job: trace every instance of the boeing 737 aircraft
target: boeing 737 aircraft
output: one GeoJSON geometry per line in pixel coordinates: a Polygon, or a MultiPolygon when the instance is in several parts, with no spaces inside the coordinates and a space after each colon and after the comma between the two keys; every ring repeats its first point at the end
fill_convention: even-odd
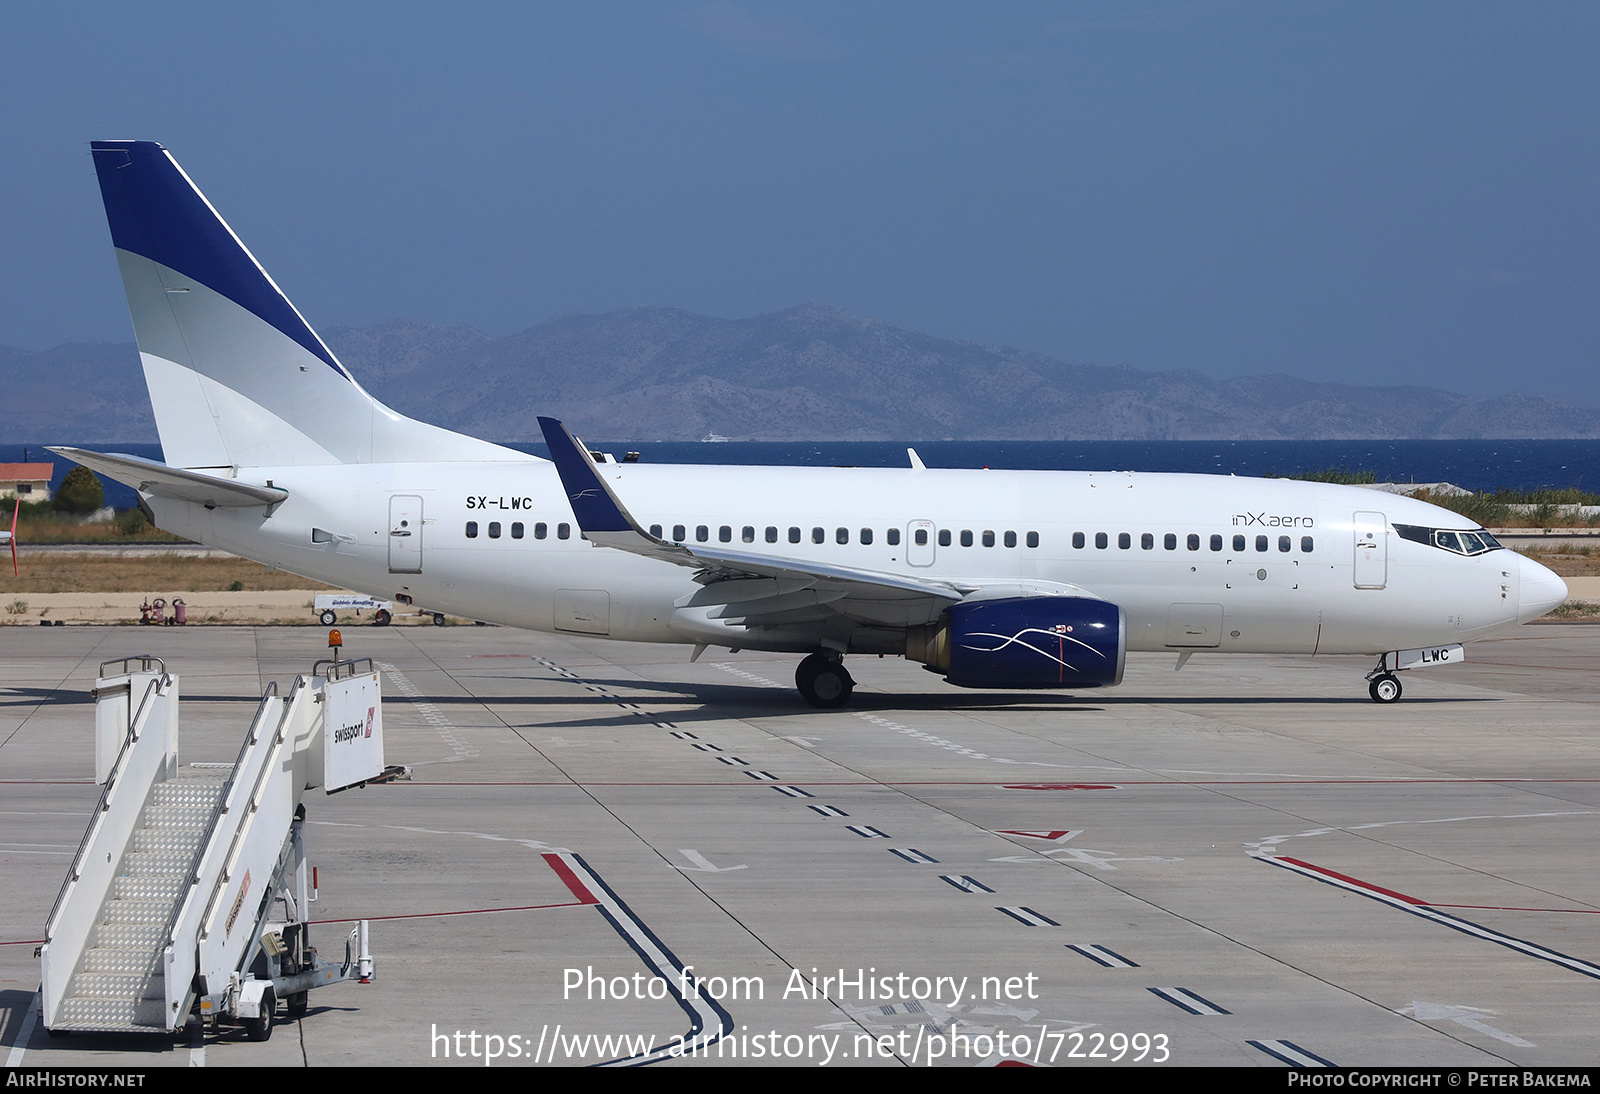
{"type": "Polygon", "coordinates": [[[530,629],[631,640],[803,654],[795,676],[800,693],[817,707],[847,704],[853,687],[845,654],[905,655],[961,687],[1078,689],[1119,684],[1128,650],[1225,653],[1368,654],[1379,660],[1367,678],[1372,698],[1389,703],[1402,693],[1395,671],[1461,660],[1461,645],[1542,616],[1566,598],[1563,581],[1454,513],[1408,498],[1337,485],[1193,475],[926,469],[912,451],[907,469],[687,467],[620,463],[586,450],[556,421],[541,419],[552,462],[404,417],[365,393],[160,144],[107,140],[91,146],[166,462],[57,447],[59,453],[135,488],[159,527],[307,577],[443,612],[530,629]]]}

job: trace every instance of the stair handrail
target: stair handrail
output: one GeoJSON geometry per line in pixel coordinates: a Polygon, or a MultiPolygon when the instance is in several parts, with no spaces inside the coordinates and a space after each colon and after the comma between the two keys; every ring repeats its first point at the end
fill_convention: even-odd
{"type": "MultiPolygon", "coordinates": [[[[268,708],[269,701],[278,696],[279,689],[277,680],[272,680],[264,690],[246,736],[221,792],[213,806],[210,817],[205,826],[205,833],[193,852],[188,868],[186,885],[191,888],[199,883],[201,866],[208,846],[227,807],[227,800],[248,751],[260,739],[258,728],[268,708]]],[[[189,899],[186,892],[183,897],[175,901],[164,930],[165,945],[173,945],[176,941],[172,934],[189,899]]]]}
{"type": "Polygon", "coordinates": [[[112,675],[116,676],[133,674],[125,667],[131,662],[136,661],[141,662],[142,667],[139,672],[150,672],[149,665],[153,662],[159,666],[158,672],[166,673],[163,659],[157,656],[148,654],[136,654],[121,658],[114,658],[100,663],[99,678],[104,679],[109,678],[106,672],[107,666],[114,665],[123,666],[123,671],[112,675]]]}
{"type": "MultiPolygon", "coordinates": [[[[225,888],[225,883],[233,878],[231,866],[234,862],[246,827],[242,822],[235,827],[233,837],[221,864],[221,872],[200,921],[200,931],[206,932],[218,897],[225,888]]],[[[271,777],[273,764],[264,762],[261,766],[250,792],[241,803],[244,813],[248,814],[254,810],[265,782],[271,777]]],[[[294,698],[283,699],[283,708],[273,733],[275,747],[280,746],[286,738],[284,729],[293,708],[294,698]]],[[[257,734],[253,740],[247,740],[240,754],[240,763],[258,738],[257,734]]],[[[297,677],[294,691],[299,692],[306,677],[297,677]]]]}
{"type": "Polygon", "coordinates": [[[52,938],[56,922],[69,890],[80,877],[80,864],[102,815],[108,808],[108,799],[116,786],[130,750],[141,736],[139,727],[149,700],[164,684],[170,683],[170,676],[163,671],[161,675],[153,678],[149,681],[134,716],[129,719],[128,731],[105,783],[102,792],[45,924],[45,936],[47,942],[52,938]]]}

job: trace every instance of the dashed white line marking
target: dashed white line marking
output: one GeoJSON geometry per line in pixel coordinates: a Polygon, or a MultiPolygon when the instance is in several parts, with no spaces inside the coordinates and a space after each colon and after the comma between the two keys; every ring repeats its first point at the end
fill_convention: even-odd
{"type": "Polygon", "coordinates": [[[1028,926],[1061,926],[1058,922],[1038,912],[1024,906],[998,906],[997,910],[1028,926]]]}
{"type": "Polygon", "coordinates": [[[845,817],[850,815],[848,813],[836,807],[829,805],[812,805],[808,807],[822,816],[833,817],[845,817]]]}
{"type": "Polygon", "coordinates": [[[851,825],[846,828],[852,832],[860,836],[867,838],[888,838],[888,834],[872,826],[864,825],[851,825]]]}
{"type": "Polygon", "coordinates": [[[1136,968],[1140,966],[1125,957],[1097,944],[1069,944],[1065,947],[1105,967],[1112,968],[1136,968]]]}
{"type": "Polygon", "coordinates": [[[728,663],[713,663],[715,668],[766,687],[783,688],[784,685],[746,671],[728,663]]]}
{"type": "Polygon", "coordinates": [[[461,736],[458,729],[440,713],[435,705],[425,700],[420,690],[399,670],[392,665],[384,662],[374,662],[375,666],[383,673],[386,681],[391,682],[394,688],[409,701],[428,724],[437,731],[446,744],[451,748],[453,755],[438,761],[418,761],[419,765],[439,762],[457,762],[477,757],[480,753],[461,736]]]}
{"type": "Polygon", "coordinates": [[[1209,1016],[1230,1014],[1231,1012],[1206,999],[1189,989],[1178,987],[1153,987],[1148,989],[1152,993],[1191,1014],[1209,1016]]]}
{"type": "Polygon", "coordinates": [[[973,878],[965,875],[940,875],[940,879],[964,892],[971,893],[993,893],[994,890],[973,878]]]}
{"type": "Polygon", "coordinates": [[[1294,1044],[1285,1040],[1250,1040],[1246,1042],[1261,1051],[1293,1067],[1333,1067],[1337,1065],[1294,1044]]]}
{"type": "Polygon", "coordinates": [[[915,848],[889,848],[889,852],[908,862],[916,864],[935,864],[938,860],[915,848]]]}

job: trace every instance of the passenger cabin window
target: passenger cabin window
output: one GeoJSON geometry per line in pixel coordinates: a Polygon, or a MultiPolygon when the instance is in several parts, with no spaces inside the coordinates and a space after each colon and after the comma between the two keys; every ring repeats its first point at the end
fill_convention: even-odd
{"type": "Polygon", "coordinates": [[[1219,552],[1223,550],[1224,544],[1223,536],[1219,534],[1212,534],[1209,541],[1210,550],[1214,552],[1219,552]]]}
{"type": "Polygon", "coordinates": [[[718,532],[718,538],[720,542],[727,543],[732,541],[732,530],[731,526],[720,526],[718,532]]]}
{"type": "Polygon", "coordinates": [[[886,535],[886,542],[892,546],[896,546],[900,544],[901,534],[899,528],[892,528],[887,530],[886,535]]]}
{"type": "Polygon", "coordinates": [[[477,521],[468,521],[466,524],[466,538],[477,538],[479,533],[479,526],[477,521]]]}
{"type": "Polygon", "coordinates": [[[816,544],[821,544],[825,542],[825,530],[819,526],[812,529],[812,542],[816,544]]]}
{"type": "Polygon", "coordinates": [[[864,545],[870,545],[873,541],[873,530],[870,528],[862,528],[859,532],[859,542],[864,545]]]}
{"type": "Polygon", "coordinates": [[[1155,542],[1154,535],[1150,533],[1145,533],[1141,535],[1141,550],[1150,550],[1154,549],[1155,542]]]}
{"type": "Polygon", "coordinates": [[[1039,545],[1039,534],[1035,531],[1029,531],[1026,535],[1026,545],[1030,548],[1037,548],[1039,545]]]}
{"type": "Polygon", "coordinates": [[[741,540],[745,543],[753,543],[755,540],[755,530],[753,526],[744,526],[741,531],[741,540]]]}
{"type": "Polygon", "coordinates": [[[917,528],[914,534],[915,544],[919,546],[926,546],[928,542],[928,531],[924,528],[917,528]]]}
{"type": "Polygon", "coordinates": [[[793,544],[797,544],[801,542],[802,534],[800,527],[790,527],[788,530],[788,541],[793,544]]]}
{"type": "Polygon", "coordinates": [[[1125,532],[1118,535],[1118,545],[1119,549],[1126,550],[1131,548],[1132,543],[1131,534],[1125,532]]]}
{"type": "Polygon", "coordinates": [[[1284,535],[1278,536],[1278,549],[1280,553],[1286,553],[1290,552],[1292,548],[1291,541],[1291,537],[1284,535]]]}
{"type": "Polygon", "coordinates": [[[557,539],[564,540],[569,539],[571,530],[569,524],[563,522],[557,525],[557,539]]]}
{"type": "Polygon", "coordinates": [[[1083,549],[1085,546],[1085,535],[1081,532],[1074,532],[1071,541],[1073,549],[1083,549]]]}
{"type": "Polygon", "coordinates": [[[1015,548],[1017,545],[1017,537],[1014,531],[1009,530],[1004,533],[1004,545],[1008,548],[1015,548]]]}
{"type": "Polygon", "coordinates": [[[1198,551],[1201,547],[1201,540],[1199,534],[1188,534],[1186,538],[1186,546],[1189,551],[1198,551]]]}
{"type": "Polygon", "coordinates": [[[838,544],[843,545],[848,544],[850,540],[849,530],[846,528],[841,527],[836,529],[835,537],[838,544]]]}
{"type": "Polygon", "coordinates": [[[1163,544],[1164,550],[1173,551],[1177,549],[1177,538],[1176,534],[1169,533],[1164,535],[1163,544]]]}
{"type": "Polygon", "coordinates": [[[1095,536],[1095,547],[1098,549],[1106,549],[1109,544],[1108,534],[1104,532],[1098,532],[1095,536]]]}
{"type": "Polygon", "coordinates": [[[502,527],[500,522],[490,522],[488,525],[488,534],[489,538],[499,539],[501,535],[502,527]]]}
{"type": "Polygon", "coordinates": [[[538,540],[542,540],[546,538],[548,533],[548,526],[543,522],[537,522],[534,527],[534,538],[538,540]]]}
{"type": "Polygon", "coordinates": [[[775,526],[768,526],[765,530],[765,541],[770,544],[774,544],[778,542],[778,528],[775,526]]]}
{"type": "Polygon", "coordinates": [[[686,532],[686,527],[683,525],[673,525],[673,541],[681,543],[685,541],[687,537],[686,532]]]}
{"type": "Polygon", "coordinates": [[[960,542],[962,547],[972,547],[974,542],[972,531],[963,529],[960,534],[960,542]]]}
{"type": "Polygon", "coordinates": [[[1266,552],[1269,547],[1269,538],[1265,535],[1258,535],[1255,539],[1255,550],[1258,552],[1266,552]]]}
{"type": "Polygon", "coordinates": [[[514,522],[511,526],[511,538],[520,540],[524,538],[524,524],[521,522],[514,522]]]}
{"type": "Polygon", "coordinates": [[[952,540],[951,531],[948,529],[941,529],[938,534],[938,545],[947,547],[951,545],[952,540]]]}
{"type": "Polygon", "coordinates": [[[700,525],[696,527],[696,540],[699,542],[707,542],[709,539],[709,527],[705,525],[700,525]]]}
{"type": "Polygon", "coordinates": [[[1307,536],[1301,537],[1301,551],[1304,553],[1313,553],[1314,543],[1313,537],[1307,536]]]}
{"type": "Polygon", "coordinates": [[[662,537],[663,530],[661,525],[657,524],[652,524],[649,529],[650,535],[658,539],[662,537]]]}

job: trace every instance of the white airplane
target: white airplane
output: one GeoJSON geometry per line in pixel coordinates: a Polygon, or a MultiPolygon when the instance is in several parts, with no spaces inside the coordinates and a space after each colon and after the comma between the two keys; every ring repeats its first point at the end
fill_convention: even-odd
{"type": "Polygon", "coordinates": [[[164,148],[154,142],[106,141],[91,145],[166,462],[65,448],[53,450],[135,488],[159,527],[294,573],[427,609],[536,630],[666,643],[803,653],[795,681],[814,706],[842,706],[852,695],[845,654],[905,655],[961,687],[1071,690],[1119,684],[1127,651],[1211,652],[1375,655],[1368,691],[1380,703],[1400,698],[1399,670],[1461,660],[1461,646],[1539,617],[1566,599],[1563,581],[1456,514],[1413,499],[1339,485],[1196,475],[926,469],[912,450],[908,469],[649,466],[589,453],[556,421],[541,419],[553,462],[417,421],[379,404],[347,372],[164,148]]]}

